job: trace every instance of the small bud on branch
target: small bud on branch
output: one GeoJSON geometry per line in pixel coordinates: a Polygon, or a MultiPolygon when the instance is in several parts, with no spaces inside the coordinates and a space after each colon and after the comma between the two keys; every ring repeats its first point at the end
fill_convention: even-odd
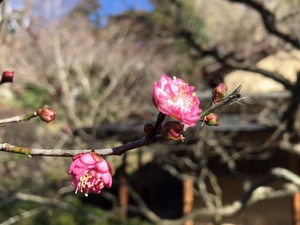
{"type": "Polygon", "coordinates": [[[13,82],[14,72],[12,71],[4,71],[2,74],[0,85],[1,84],[10,82],[11,83],[13,82]]]}
{"type": "Polygon", "coordinates": [[[53,124],[54,119],[55,121],[56,111],[52,110],[49,106],[45,106],[41,109],[38,109],[36,112],[37,114],[41,119],[42,120],[49,124],[53,124]]]}
{"type": "Polygon", "coordinates": [[[221,83],[215,87],[212,92],[212,101],[215,102],[219,102],[223,99],[224,99],[227,93],[228,89],[227,85],[223,83],[221,83]]]}
{"type": "Polygon", "coordinates": [[[165,138],[173,140],[181,141],[183,142],[184,140],[184,136],[181,134],[184,130],[184,125],[181,123],[177,121],[168,121],[167,123],[161,126],[160,130],[161,130],[160,132],[165,138]]]}
{"type": "Polygon", "coordinates": [[[214,113],[210,113],[210,114],[205,116],[203,120],[204,120],[205,124],[209,126],[219,126],[219,117],[218,115],[214,113]]]}

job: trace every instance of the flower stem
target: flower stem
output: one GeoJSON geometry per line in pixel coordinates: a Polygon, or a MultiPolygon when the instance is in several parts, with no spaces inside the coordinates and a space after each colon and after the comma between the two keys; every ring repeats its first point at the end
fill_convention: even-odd
{"type": "Polygon", "coordinates": [[[150,138],[154,138],[157,134],[158,129],[160,125],[161,125],[164,120],[166,116],[166,115],[161,112],[158,113],[160,114],[158,114],[156,122],[152,132],[151,133],[148,137],[150,138]]]}
{"type": "Polygon", "coordinates": [[[227,104],[229,104],[233,102],[241,97],[240,91],[242,87],[240,84],[232,93],[221,100],[222,101],[216,102],[212,102],[212,105],[208,108],[202,111],[201,115],[200,113],[201,120],[207,115],[216,110],[216,109],[221,107],[227,104]]]}

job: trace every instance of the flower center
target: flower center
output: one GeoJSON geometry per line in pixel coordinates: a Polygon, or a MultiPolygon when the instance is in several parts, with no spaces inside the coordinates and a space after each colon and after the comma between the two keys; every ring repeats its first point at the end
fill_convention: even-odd
{"type": "Polygon", "coordinates": [[[81,176],[77,185],[75,193],[76,195],[79,189],[80,192],[85,192],[85,196],[88,196],[89,191],[93,190],[95,189],[96,191],[101,190],[104,186],[104,185],[101,179],[97,179],[88,172],[85,175],[81,176]]]}
{"type": "Polygon", "coordinates": [[[190,108],[191,107],[195,104],[194,98],[196,95],[194,91],[190,96],[189,92],[190,91],[186,89],[184,84],[182,84],[181,86],[180,84],[180,89],[179,89],[177,94],[173,97],[171,99],[175,104],[175,102],[181,105],[185,108],[186,107],[190,108]]]}

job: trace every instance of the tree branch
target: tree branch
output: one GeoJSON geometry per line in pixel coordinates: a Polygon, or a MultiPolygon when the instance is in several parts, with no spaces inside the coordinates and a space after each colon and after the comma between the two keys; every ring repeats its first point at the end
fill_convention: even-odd
{"type": "Polygon", "coordinates": [[[183,224],[185,221],[199,217],[209,217],[213,218],[217,215],[222,216],[231,216],[236,214],[243,210],[247,206],[249,206],[257,202],[267,199],[289,196],[299,191],[300,189],[300,177],[288,170],[283,168],[273,168],[267,175],[253,185],[239,200],[234,202],[230,205],[225,206],[221,208],[216,208],[212,210],[205,208],[199,209],[194,211],[188,215],[176,220],[161,221],[163,225],[176,225],[183,224]],[[274,190],[271,188],[267,188],[262,186],[268,185],[278,179],[285,179],[293,184],[285,185],[282,189],[274,190]]]}
{"type": "MultiPolygon", "coordinates": [[[[93,149],[87,150],[73,150],[51,149],[39,149],[35,148],[23,147],[11,145],[7,143],[2,143],[4,144],[0,144],[0,151],[10,152],[15,153],[22,154],[27,156],[30,158],[33,156],[53,156],[68,157],[72,157],[78,154],[82,153],[91,152],[93,149]]],[[[132,142],[119,146],[111,148],[101,149],[95,149],[93,150],[98,154],[103,156],[110,155],[121,155],[126,152],[133,149],[144,146],[149,145],[153,143],[163,139],[163,135],[156,135],[155,137],[150,139],[145,136],[136,141],[132,142]]]]}
{"type": "MultiPolygon", "coordinates": [[[[183,23],[182,8],[181,2],[178,0],[169,0],[177,7],[177,16],[176,20],[178,24],[178,28],[177,33],[178,36],[184,38],[187,44],[196,51],[199,55],[199,57],[203,57],[210,56],[212,57],[224,65],[229,67],[233,69],[245,70],[250,72],[259,73],[280,83],[288,90],[292,90],[293,87],[292,82],[287,79],[281,74],[277,72],[272,72],[241,61],[242,60],[237,60],[233,57],[235,53],[230,53],[223,56],[219,51],[217,47],[211,48],[204,48],[198,43],[197,43],[193,34],[191,31],[186,29],[183,23]]],[[[242,0],[240,0],[240,2],[245,2],[242,0]]],[[[300,48],[300,43],[299,46],[300,48]]]]}
{"type": "Polygon", "coordinates": [[[296,115],[300,101],[300,73],[298,70],[297,75],[297,79],[294,85],[292,91],[291,89],[292,94],[291,98],[290,98],[288,106],[285,112],[282,117],[281,121],[284,123],[286,122],[287,124],[287,131],[291,133],[294,132],[294,127],[296,119],[296,115]]]}
{"type": "Polygon", "coordinates": [[[21,215],[16,215],[1,223],[0,225],[8,225],[15,224],[17,222],[26,218],[28,218],[43,212],[47,210],[49,206],[45,205],[38,207],[31,210],[25,211],[21,213],[19,214],[21,215]]]}
{"type": "Polygon", "coordinates": [[[300,41],[296,36],[292,34],[286,33],[278,28],[276,25],[276,18],[274,14],[263,5],[264,4],[254,0],[227,0],[231,2],[236,2],[245,4],[251,7],[256,10],[261,16],[264,25],[267,30],[272,34],[273,34],[288,43],[292,44],[295,48],[300,49],[300,41]]]}
{"type": "MultiPolygon", "coordinates": [[[[72,157],[78,154],[83,153],[89,152],[93,150],[98,154],[103,156],[110,155],[121,155],[126,152],[133,149],[144,146],[152,144],[159,141],[163,140],[164,138],[157,130],[165,118],[167,116],[160,112],[157,118],[156,123],[151,134],[143,136],[143,137],[135,141],[119,146],[111,148],[101,149],[79,150],[73,150],[51,149],[40,149],[27,147],[15,146],[8,143],[0,143],[0,151],[10,152],[14,153],[23,154],[30,158],[33,156],[51,156],[72,157]]],[[[213,104],[201,113],[201,117],[199,121],[203,121],[203,117],[214,111],[218,108],[231,103],[240,98],[241,94],[240,95],[241,86],[239,86],[229,95],[224,98],[218,102],[213,102],[213,104]]],[[[14,117],[0,120],[0,125],[17,122],[26,121],[32,118],[37,116],[37,111],[35,112],[24,116],[18,117],[14,117]]]]}
{"type": "Polygon", "coordinates": [[[231,57],[229,57],[233,54],[223,55],[221,55],[218,50],[217,47],[210,49],[204,49],[201,45],[197,43],[191,32],[185,29],[179,31],[178,35],[184,38],[188,45],[195,49],[198,53],[200,57],[211,56],[215,58],[216,60],[224,65],[229,67],[233,69],[249,71],[250,72],[259,73],[278,82],[282,84],[286,89],[291,90],[293,86],[291,81],[287,79],[281,74],[277,72],[273,72],[263,69],[259,68],[254,65],[235,60],[231,57]]]}

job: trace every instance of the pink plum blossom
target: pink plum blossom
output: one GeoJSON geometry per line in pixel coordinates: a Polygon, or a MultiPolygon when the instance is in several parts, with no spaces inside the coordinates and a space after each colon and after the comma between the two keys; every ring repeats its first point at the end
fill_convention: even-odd
{"type": "Polygon", "coordinates": [[[174,77],[173,79],[164,74],[162,74],[159,80],[154,83],[153,90],[153,102],[155,106],[159,109],[159,111],[177,120],[181,121],[188,126],[192,127],[196,125],[196,123],[200,118],[200,113],[203,111],[199,108],[200,102],[194,90],[194,86],[189,86],[186,82],[181,79],[174,77]]]}
{"type": "Polygon", "coordinates": [[[74,156],[73,161],[69,168],[68,174],[73,176],[71,182],[71,183],[76,189],[76,193],[79,191],[84,192],[86,196],[90,193],[95,193],[99,194],[104,187],[110,188],[112,184],[112,178],[111,174],[113,173],[113,167],[105,160],[99,155],[93,151],[90,153],[82,153],[74,156]]]}

